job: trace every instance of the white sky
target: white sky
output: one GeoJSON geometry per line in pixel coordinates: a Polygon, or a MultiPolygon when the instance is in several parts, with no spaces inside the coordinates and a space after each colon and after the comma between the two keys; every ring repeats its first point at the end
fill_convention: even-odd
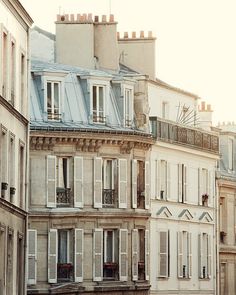
{"type": "Polygon", "coordinates": [[[33,19],[35,25],[54,33],[55,29],[54,22],[60,9],[61,13],[92,13],[96,15],[109,14],[110,8],[109,1],[111,1],[111,11],[118,22],[118,32],[129,31],[152,30],[157,39],[157,77],[173,85],[197,94],[204,100],[212,104],[214,111],[214,121],[236,121],[235,109],[236,105],[236,13],[236,0],[37,0],[20,0],[33,19]]]}

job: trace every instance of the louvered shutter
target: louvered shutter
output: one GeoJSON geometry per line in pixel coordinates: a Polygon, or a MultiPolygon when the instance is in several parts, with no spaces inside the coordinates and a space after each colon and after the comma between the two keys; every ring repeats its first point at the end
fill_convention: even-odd
{"type": "Polygon", "coordinates": [[[184,186],[184,202],[188,201],[187,200],[187,191],[188,193],[187,184],[188,184],[187,181],[187,166],[184,165],[184,171],[183,169],[184,176],[183,174],[184,186]]]}
{"type": "Polygon", "coordinates": [[[167,201],[169,199],[171,199],[171,168],[170,163],[166,162],[167,170],[166,169],[167,179],[167,188],[166,197],[167,201]]]}
{"type": "Polygon", "coordinates": [[[138,229],[133,229],[132,232],[132,279],[133,281],[137,281],[138,279],[138,229]]]}
{"type": "Polygon", "coordinates": [[[102,281],[103,273],[103,229],[94,229],[93,246],[93,280],[96,281],[102,281]]]}
{"type": "Polygon", "coordinates": [[[156,181],[155,179],[156,185],[156,198],[159,199],[160,199],[161,182],[161,163],[158,159],[156,162],[156,181]]]}
{"type": "Polygon", "coordinates": [[[83,206],[83,157],[74,157],[74,206],[80,208],[84,207],[83,206]]]}
{"type": "Polygon", "coordinates": [[[202,185],[203,187],[202,180],[202,169],[200,168],[198,168],[198,191],[199,205],[202,205],[202,193],[203,195],[202,189],[203,191],[202,185]]]}
{"type": "Polygon", "coordinates": [[[56,283],[57,281],[57,267],[58,245],[57,247],[58,242],[57,233],[57,229],[51,229],[49,230],[48,239],[48,282],[51,283],[56,283]]]}
{"type": "Polygon", "coordinates": [[[181,278],[183,277],[183,233],[181,232],[177,232],[177,237],[178,253],[178,277],[181,278]]]}
{"type": "Polygon", "coordinates": [[[83,243],[84,233],[83,229],[75,229],[75,234],[74,238],[75,246],[75,263],[74,261],[75,269],[75,282],[82,282],[83,280],[83,243]]]}
{"type": "Polygon", "coordinates": [[[96,157],[94,159],[94,208],[102,208],[102,158],[96,157]]]}
{"type": "Polygon", "coordinates": [[[28,230],[28,284],[31,285],[32,285],[36,284],[37,278],[37,263],[36,265],[37,257],[37,231],[35,230],[28,230]]]}
{"type": "Polygon", "coordinates": [[[149,272],[150,256],[150,248],[149,244],[150,246],[149,235],[149,230],[145,230],[145,279],[148,280],[149,280],[149,272]]]}
{"type": "Polygon", "coordinates": [[[125,159],[119,159],[119,176],[118,174],[119,180],[118,198],[119,202],[119,208],[127,208],[127,160],[125,159]]]}
{"type": "Polygon", "coordinates": [[[146,161],[145,164],[145,209],[149,209],[150,207],[150,165],[148,161],[146,161]]]}
{"type": "Polygon", "coordinates": [[[167,277],[168,275],[168,231],[160,231],[159,234],[159,241],[158,245],[159,251],[159,263],[158,261],[159,267],[159,277],[167,277]]]}
{"type": "Polygon", "coordinates": [[[203,251],[202,246],[202,234],[199,234],[199,239],[198,243],[199,247],[199,277],[202,278],[203,278],[203,256],[202,249],[203,251]]]}
{"type": "Polygon", "coordinates": [[[182,164],[178,164],[178,198],[179,202],[182,202],[182,188],[183,190],[182,183],[182,164]]]}
{"type": "Polygon", "coordinates": [[[211,278],[212,272],[212,256],[211,252],[212,254],[211,249],[212,249],[211,246],[212,248],[211,241],[211,237],[208,233],[207,238],[208,238],[207,241],[207,256],[208,254],[207,260],[207,264],[208,278],[211,278]]]}
{"type": "Polygon", "coordinates": [[[46,159],[47,159],[46,167],[47,171],[46,175],[47,187],[47,207],[54,208],[52,207],[56,207],[56,156],[48,155],[46,159]]]}
{"type": "Polygon", "coordinates": [[[133,208],[137,208],[137,160],[133,159],[135,160],[132,160],[132,206],[133,208]]]}
{"type": "Polygon", "coordinates": [[[214,178],[214,172],[213,170],[209,170],[208,183],[209,183],[208,187],[209,186],[208,190],[209,196],[208,204],[211,205],[212,205],[213,198],[214,194],[214,187],[215,183],[214,178]]]}
{"type": "Polygon", "coordinates": [[[120,281],[127,281],[128,279],[128,230],[126,229],[120,229],[119,236],[119,273],[120,281]]]}
{"type": "Polygon", "coordinates": [[[190,233],[188,233],[188,277],[191,278],[192,276],[192,234],[190,233]]]}

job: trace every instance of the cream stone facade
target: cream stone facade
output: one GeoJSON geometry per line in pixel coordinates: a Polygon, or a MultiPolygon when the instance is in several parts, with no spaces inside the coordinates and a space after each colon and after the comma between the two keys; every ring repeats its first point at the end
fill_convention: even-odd
{"type": "Polygon", "coordinates": [[[25,264],[27,224],[27,193],[28,183],[27,179],[28,155],[28,76],[29,65],[28,63],[29,51],[29,28],[32,24],[32,20],[18,0],[1,0],[0,3],[0,186],[1,190],[0,203],[0,295],[24,295],[26,291],[25,284],[25,264]]]}

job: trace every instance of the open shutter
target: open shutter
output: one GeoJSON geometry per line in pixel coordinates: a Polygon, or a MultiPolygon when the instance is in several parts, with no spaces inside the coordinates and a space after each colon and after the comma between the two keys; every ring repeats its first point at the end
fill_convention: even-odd
{"type": "Polygon", "coordinates": [[[212,272],[212,258],[211,249],[212,245],[211,244],[211,237],[208,233],[207,238],[208,238],[207,243],[207,256],[208,254],[207,260],[207,264],[208,278],[211,278],[212,272]]]}
{"type": "Polygon", "coordinates": [[[135,160],[132,160],[132,206],[133,208],[137,208],[137,160],[133,159],[135,160]]]}
{"type": "Polygon", "coordinates": [[[74,206],[80,208],[84,207],[83,206],[83,158],[81,157],[74,157],[74,206]]]}
{"type": "Polygon", "coordinates": [[[102,158],[96,157],[94,159],[94,208],[102,208],[102,158]]]}
{"type": "Polygon", "coordinates": [[[148,161],[146,161],[145,164],[145,209],[149,209],[150,207],[150,166],[148,161]]]}
{"type": "Polygon", "coordinates": [[[202,278],[203,278],[203,256],[202,249],[203,251],[202,246],[202,234],[199,234],[199,242],[198,240],[199,248],[199,277],[202,278]]]}
{"type": "Polygon", "coordinates": [[[161,182],[161,162],[158,160],[156,160],[156,181],[155,179],[156,185],[156,192],[155,190],[156,195],[155,195],[157,199],[160,199],[161,182]]]}
{"type": "Polygon", "coordinates": [[[166,175],[167,183],[167,188],[166,197],[167,201],[169,199],[171,199],[171,170],[170,170],[171,168],[170,163],[166,162],[166,171],[167,177],[166,175]]]}
{"type": "Polygon", "coordinates": [[[213,170],[209,170],[208,175],[208,191],[209,197],[208,204],[211,205],[212,205],[212,202],[214,194],[214,172],[213,170]]]}
{"type": "Polygon", "coordinates": [[[202,205],[202,198],[203,190],[202,185],[203,187],[202,178],[202,169],[200,168],[198,168],[198,191],[199,205],[202,205]]]}
{"type": "Polygon", "coordinates": [[[178,198],[179,202],[182,202],[182,188],[183,190],[182,185],[182,164],[178,164],[178,198]]]}
{"type": "Polygon", "coordinates": [[[125,159],[119,159],[119,180],[118,198],[119,202],[119,208],[127,208],[127,160],[125,159]]]}
{"type": "Polygon", "coordinates": [[[149,262],[150,258],[150,248],[149,244],[150,246],[149,235],[149,230],[145,230],[145,279],[148,280],[149,280],[149,268],[150,260],[149,262]]]}
{"type": "Polygon", "coordinates": [[[82,282],[83,280],[83,242],[84,234],[83,229],[75,229],[75,234],[74,238],[75,246],[75,263],[74,261],[75,269],[75,282],[82,282]]]}
{"type": "Polygon", "coordinates": [[[132,232],[132,279],[133,281],[137,281],[138,279],[138,229],[133,229],[132,232]]]}
{"type": "Polygon", "coordinates": [[[50,229],[48,235],[48,282],[51,283],[56,283],[57,281],[57,253],[58,245],[57,247],[58,242],[57,233],[57,229],[50,229]]]}
{"type": "Polygon", "coordinates": [[[161,231],[157,234],[159,234],[158,241],[159,241],[158,245],[159,253],[159,260],[158,265],[159,263],[159,277],[168,277],[168,231],[161,231]]]}
{"type": "Polygon", "coordinates": [[[183,191],[184,198],[184,202],[188,201],[187,200],[187,166],[184,165],[183,173],[184,173],[183,177],[184,185],[184,193],[183,191]]]}
{"type": "Polygon", "coordinates": [[[37,257],[37,231],[35,230],[28,230],[28,284],[31,285],[32,285],[36,284],[37,278],[37,263],[36,265],[37,257]]]}
{"type": "Polygon", "coordinates": [[[48,155],[46,159],[47,160],[46,167],[47,171],[46,175],[47,187],[47,207],[54,208],[52,207],[56,207],[56,156],[48,155]]]}
{"type": "Polygon", "coordinates": [[[191,278],[192,276],[192,234],[190,233],[188,233],[188,277],[191,278]]]}
{"type": "Polygon", "coordinates": [[[120,281],[127,281],[128,279],[128,230],[126,229],[120,229],[119,236],[119,273],[120,281]]]}
{"type": "Polygon", "coordinates": [[[183,278],[183,233],[181,232],[177,232],[177,237],[178,253],[178,276],[179,278],[183,278]]]}
{"type": "Polygon", "coordinates": [[[94,229],[93,246],[93,280],[96,281],[102,281],[103,273],[103,229],[94,229]]]}

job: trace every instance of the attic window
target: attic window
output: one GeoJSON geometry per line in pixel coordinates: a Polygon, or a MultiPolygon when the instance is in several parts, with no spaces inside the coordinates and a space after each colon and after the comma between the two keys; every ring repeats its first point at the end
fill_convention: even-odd
{"type": "Polygon", "coordinates": [[[133,93],[132,89],[128,88],[125,88],[124,93],[124,126],[129,127],[132,125],[132,121],[133,107],[133,93]]]}
{"type": "Polygon", "coordinates": [[[92,104],[93,118],[93,122],[101,123],[105,123],[105,87],[102,85],[93,85],[92,91],[93,89],[92,98],[92,104]]]}
{"type": "Polygon", "coordinates": [[[47,108],[48,120],[59,120],[60,118],[60,82],[48,81],[47,82],[47,108]]]}

